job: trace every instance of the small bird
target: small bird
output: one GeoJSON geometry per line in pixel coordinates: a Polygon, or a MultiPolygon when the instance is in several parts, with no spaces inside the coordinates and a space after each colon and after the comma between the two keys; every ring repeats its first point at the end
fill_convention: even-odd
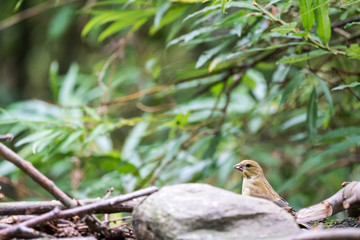
{"type": "Polygon", "coordinates": [[[244,160],[234,166],[234,168],[242,172],[244,178],[242,188],[242,194],[245,195],[254,197],[263,198],[271,201],[281,207],[294,216],[295,212],[293,208],[275,191],[267,180],[264,175],[263,170],[259,164],[255,161],[251,160],[244,160]]]}

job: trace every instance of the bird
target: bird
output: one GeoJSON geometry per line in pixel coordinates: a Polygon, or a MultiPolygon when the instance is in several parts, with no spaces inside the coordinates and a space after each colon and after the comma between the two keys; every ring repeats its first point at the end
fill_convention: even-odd
{"type": "Polygon", "coordinates": [[[276,192],[265,177],[263,170],[259,164],[255,161],[251,160],[244,160],[239,163],[233,166],[237,170],[241,171],[243,176],[242,193],[243,195],[261,198],[271,201],[285,210],[292,215],[295,216],[295,212],[293,208],[276,192]]]}

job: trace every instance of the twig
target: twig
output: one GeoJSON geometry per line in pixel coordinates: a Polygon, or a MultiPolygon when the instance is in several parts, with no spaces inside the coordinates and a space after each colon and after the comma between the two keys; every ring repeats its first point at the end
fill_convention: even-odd
{"type": "Polygon", "coordinates": [[[360,239],[360,229],[349,228],[345,228],[343,229],[328,229],[324,230],[308,231],[303,232],[297,236],[292,239],[294,240],[346,240],[355,240],[360,239]]]}
{"type": "Polygon", "coordinates": [[[12,134],[7,134],[3,135],[0,135],[0,141],[5,141],[3,140],[8,141],[12,141],[14,137],[14,135],[12,134]]]}
{"type": "MultiPolygon", "coordinates": [[[[360,100],[360,98],[355,92],[352,88],[348,87],[346,88],[359,102],[360,100]]],[[[347,84],[346,82],[338,70],[339,69],[333,68],[333,71],[340,77],[341,81],[345,84],[347,84]]]]}
{"type": "Polygon", "coordinates": [[[56,208],[49,212],[32,219],[28,220],[5,229],[0,230],[0,239],[6,239],[12,236],[18,232],[16,231],[21,231],[22,228],[27,227],[27,228],[30,227],[37,225],[39,223],[47,221],[52,219],[57,218],[58,214],[60,213],[60,209],[58,208],[56,208]]]}
{"type": "Polygon", "coordinates": [[[71,209],[62,210],[62,211],[58,208],[56,208],[50,212],[44,214],[30,220],[21,223],[6,229],[0,230],[0,237],[7,237],[11,235],[17,229],[22,226],[31,227],[39,224],[43,222],[59,218],[72,217],[70,216],[89,214],[94,212],[98,208],[107,207],[111,207],[123,202],[136,198],[146,195],[152,194],[158,190],[158,188],[153,186],[144,189],[138,190],[134,192],[104,200],[90,204],[82,206],[75,207],[71,209]]]}
{"type": "Polygon", "coordinates": [[[9,216],[0,220],[0,223],[8,224],[12,224],[22,222],[33,218],[37,216],[35,215],[13,215],[9,216]]]}
{"type": "Polygon", "coordinates": [[[60,189],[49,179],[45,176],[30,163],[22,158],[6,146],[0,142],[0,155],[15,165],[28,175],[36,182],[67,207],[73,207],[77,205],[76,201],[75,201],[68,196],[60,189]]]}
{"type": "MultiPolygon", "coordinates": [[[[106,191],[106,195],[102,198],[104,199],[108,199],[110,195],[111,195],[114,190],[114,189],[112,186],[110,189],[109,187],[106,191]]],[[[107,212],[104,216],[105,223],[109,218],[109,214],[107,212]]]]}
{"type": "Polygon", "coordinates": [[[348,23],[353,22],[360,21],[360,16],[357,16],[352,18],[346,19],[345,19],[341,21],[331,24],[331,28],[335,28],[343,26],[347,24],[348,23]]]}
{"type": "MultiPolygon", "coordinates": [[[[338,54],[342,55],[346,55],[346,52],[335,49],[333,49],[328,46],[323,45],[322,43],[316,40],[309,35],[306,36],[302,38],[304,38],[304,39],[313,44],[314,44],[315,47],[326,50],[336,55],[338,54]]],[[[280,24],[280,25],[284,25],[287,24],[287,23],[279,18],[275,17],[275,16],[265,9],[254,0],[252,0],[252,5],[260,10],[261,13],[262,11],[262,14],[268,17],[274,22],[276,22],[280,24]]]]}
{"type": "MultiPolygon", "coordinates": [[[[37,214],[42,214],[52,210],[56,207],[60,208],[62,210],[67,208],[60,202],[58,201],[34,201],[30,202],[8,202],[0,203],[0,215],[14,215],[37,214]]],[[[95,213],[107,213],[128,212],[132,212],[133,208],[138,205],[138,201],[126,201],[126,202],[115,205],[111,207],[105,207],[97,208],[95,213]]],[[[102,201],[102,199],[91,199],[79,200],[80,205],[85,205],[93,203],[102,201]]]]}
{"type": "Polygon", "coordinates": [[[0,31],[12,26],[28,18],[34,17],[35,16],[53,7],[57,7],[77,1],[78,0],[66,0],[62,1],[47,1],[37,5],[31,8],[27,9],[1,21],[0,22],[0,31]]]}
{"type": "Polygon", "coordinates": [[[325,218],[333,215],[339,212],[346,210],[350,208],[357,208],[358,206],[357,204],[360,200],[360,182],[353,182],[346,184],[347,185],[332,196],[325,200],[319,203],[306,208],[300,209],[296,214],[296,222],[307,222],[325,218]]]}
{"type": "Polygon", "coordinates": [[[14,182],[8,178],[3,176],[1,177],[0,175],[0,183],[2,183],[10,186],[15,189],[19,192],[21,192],[30,196],[33,196],[40,200],[44,200],[45,201],[50,199],[39,193],[34,190],[29,188],[24,184],[20,182],[14,182]]]}

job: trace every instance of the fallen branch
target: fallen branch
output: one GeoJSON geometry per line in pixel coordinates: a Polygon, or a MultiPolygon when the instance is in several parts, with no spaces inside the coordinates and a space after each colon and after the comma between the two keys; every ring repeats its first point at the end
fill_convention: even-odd
{"type": "MultiPolygon", "coordinates": [[[[61,202],[57,201],[35,201],[33,202],[8,202],[0,203],[0,215],[15,215],[38,214],[42,214],[50,211],[56,207],[62,210],[67,208],[61,202]]],[[[133,208],[139,203],[136,201],[127,201],[119,204],[117,204],[111,207],[98,207],[94,213],[105,213],[128,212],[132,212],[133,208]]],[[[97,202],[103,201],[103,199],[93,199],[79,200],[80,205],[85,205],[97,202]]]]}
{"type": "Polygon", "coordinates": [[[9,237],[18,235],[21,230],[24,229],[37,225],[38,223],[48,221],[57,217],[60,212],[60,209],[56,208],[49,212],[32,219],[28,220],[5,229],[0,230],[0,239],[8,239],[9,237]]]}
{"type": "Polygon", "coordinates": [[[296,214],[296,220],[298,223],[305,222],[313,221],[325,218],[333,215],[339,212],[346,210],[355,210],[359,207],[360,199],[360,182],[353,181],[355,182],[345,183],[343,184],[343,188],[335,194],[329,198],[319,203],[306,208],[300,209],[296,214]]]}
{"type": "Polygon", "coordinates": [[[12,141],[14,137],[12,134],[7,134],[5,135],[0,135],[0,141],[5,141],[3,140],[8,141],[12,141]]]}
{"type": "Polygon", "coordinates": [[[303,232],[294,238],[292,239],[295,240],[356,240],[360,239],[360,229],[348,228],[345,228],[341,229],[333,229],[319,230],[309,231],[303,232]]]}
{"type": "Polygon", "coordinates": [[[22,158],[6,146],[0,142],[0,155],[15,165],[28,175],[36,182],[67,207],[69,208],[77,206],[76,201],[72,199],[68,196],[60,189],[49,179],[45,176],[30,163],[22,158]]]}
{"type": "Polygon", "coordinates": [[[78,215],[82,216],[82,215],[94,213],[96,209],[101,208],[108,207],[112,207],[123,202],[146,195],[150,194],[157,191],[159,189],[156,187],[149,187],[144,189],[143,189],[130,193],[111,198],[97,202],[82,206],[75,207],[70,209],[62,210],[56,208],[49,212],[41,215],[34,218],[15,225],[6,229],[0,230],[0,239],[6,239],[14,235],[15,232],[19,230],[19,228],[24,227],[32,227],[40,224],[44,222],[59,218],[63,218],[70,217],[78,215]]]}

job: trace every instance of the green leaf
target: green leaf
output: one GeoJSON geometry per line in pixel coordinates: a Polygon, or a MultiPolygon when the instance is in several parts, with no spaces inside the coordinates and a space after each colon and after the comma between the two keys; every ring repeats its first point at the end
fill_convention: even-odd
{"type": "Polygon", "coordinates": [[[274,72],[272,76],[272,82],[275,82],[280,83],[284,81],[288,74],[290,69],[290,66],[281,64],[279,64],[277,68],[274,72]]]}
{"type": "Polygon", "coordinates": [[[313,90],[310,96],[307,112],[307,117],[306,121],[307,125],[307,129],[308,137],[311,143],[314,144],[316,140],[317,128],[317,113],[318,115],[317,92],[316,88],[314,85],[313,90]]]}
{"type": "Polygon", "coordinates": [[[24,0],[18,0],[14,8],[14,12],[18,11],[20,8],[24,0]]]}
{"type": "MultiPolygon", "coordinates": [[[[147,9],[145,10],[133,10],[125,12],[120,12],[119,14],[121,17],[116,21],[106,28],[99,36],[98,40],[101,42],[108,37],[118,32],[127,27],[137,23],[139,19],[140,20],[151,16],[155,13],[155,9],[147,9]]],[[[145,22],[141,21],[142,25],[145,22]]]]}
{"type": "Polygon", "coordinates": [[[359,25],[360,23],[360,22],[350,22],[352,23],[347,23],[344,27],[344,29],[347,29],[354,25],[359,25]]]}
{"type": "Polygon", "coordinates": [[[302,24],[304,28],[307,32],[312,28],[315,19],[313,9],[313,0],[299,0],[300,8],[300,12],[301,16],[302,24]]]}
{"type": "Polygon", "coordinates": [[[304,78],[304,73],[305,72],[301,71],[288,83],[284,89],[281,99],[280,104],[281,105],[286,102],[294,91],[301,83],[304,78]]]}
{"type": "Polygon", "coordinates": [[[150,34],[153,35],[163,27],[171,23],[181,16],[180,15],[184,13],[187,8],[185,7],[187,6],[179,6],[179,7],[171,9],[162,17],[158,25],[156,26],[155,24],[151,26],[150,30],[150,34]]]}
{"type": "Polygon", "coordinates": [[[35,141],[46,137],[53,133],[55,131],[52,129],[45,129],[47,130],[42,130],[31,134],[25,137],[18,141],[15,145],[17,147],[26,144],[35,142],[35,141]]]}
{"type": "Polygon", "coordinates": [[[226,12],[225,10],[228,2],[232,0],[220,0],[221,4],[221,8],[223,13],[227,13],[226,12]]]}
{"type": "Polygon", "coordinates": [[[183,21],[184,22],[199,15],[205,14],[216,9],[220,8],[222,6],[218,4],[217,5],[209,6],[202,9],[191,14],[186,17],[183,21]]]}
{"type": "Polygon", "coordinates": [[[343,127],[345,128],[340,128],[327,132],[320,137],[321,142],[322,141],[326,141],[333,140],[338,141],[339,139],[343,139],[352,136],[359,136],[360,134],[360,128],[358,127],[343,127]]]}
{"type": "Polygon", "coordinates": [[[53,61],[50,66],[49,73],[50,87],[53,97],[53,99],[57,102],[58,102],[59,88],[60,84],[59,83],[58,75],[59,65],[57,61],[53,61]]]}
{"type": "Polygon", "coordinates": [[[208,33],[206,34],[209,34],[215,28],[211,27],[203,27],[205,28],[200,28],[193,31],[187,34],[181,36],[175,39],[174,39],[168,43],[168,47],[173,45],[178,44],[178,43],[184,41],[182,42],[186,43],[200,35],[208,33]]]}
{"type": "Polygon", "coordinates": [[[331,89],[333,91],[346,89],[344,88],[352,88],[356,87],[360,85],[360,82],[354,82],[352,83],[347,85],[345,84],[340,85],[331,89]]]}
{"type": "Polygon", "coordinates": [[[292,23],[288,23],[283,25],[279,27],[274,28],[270,31],[275,32],[277,32],[281,34],[286,35],[291,32],[295,32],[296,31],[296,27],[297,23],[295,22],[290,22],[292,23]]]}
{"type": "Polygon", "coordinates": [[[158,6],[154,19],[154,25],[155,29],[158,29],[160,25],[160,22],[162,18],[166,12],[170,7],[172,3],[167,1],[168,2],[164,2],[159,8],[158,6]]]}
{"type": "Polygon", "coordinates": [[[319,83],[321,88],[324,93],[324,94],[329,106],[329,115],[330,117],[333,113],[334,112],[333,107],[333,103],[332,99],[331,94],[328,87],[324,81],[316,76],[317,75],[313,75],[319,83]]]}
{"type": "Polygon", "coordinates": [[[196,68],[200,68],[202,66],[211,58],[225,48],[230,42],[230,40],[226,41],[225,41],[217,46],[211,49],[204,52],[199,58],[196,63],[196,68]]]}
{"type": "Polygon", "coordinates": [[[63,82],[60,89],[59,96],[59,103],[63,105],[69,105],[73,104],[72,97],[75,89],[76,79],[78,75],[79,68],[78,64],[73,63],[70,67],[68,73],[67,73],[63,82]]]}
{"type": "Polygon", "coordinates": [[[349,58],[359,59],[360,61],[360,48],[359,44],[351,44],[350,49],[349,47],[346,51],[347,56],[351,57],[349,58]]]}
{"type": "Polygon", "coordinates": [[[135,126],[127,137],[123,146],[122,152],[123,156],[124,159],[127,160],[136,165],[140,164],[137,154],[137,148],[143,136],[145,135],[148,124],[147,122],[140,122],[135,126]]]}
{"type": "Polygon", "coordinates": [[[49,25],[48,30],[48,34],[50,39],[57,39],[64,35],[64,34],[72,22],[74,17],[75,17],[75,10],[73,6],[71,4],[60,9],[52,19],[49,25]]]}
{"type": "Polygon", "coordinates": [[[202,156],[201,159],[204,159],[213,158],[215,153],[218,146],[221,141],[222,137],[221,134],[215,134],[217,135],[213,136],[202,156]]]}
{"type": "Polygon", "coordinates": [[[292,54],[288,56],[286,56],[280,59],[277,63],[278,64],[283,64],[288,63],[286,64],[291,64],[303,61],[307,61],[307,60],[311,59],[328,54],[329,54],[329,52],[325,50],[319,49],[306,53],[300,54],[292,54]]]}
{"type": "Polygon", "coordinates": [[[360,136],[356,135],[358,136],[351,136],[346,139],[346,140],[339,142],[335,143],[330,146],[324,151],[323,151],[316,155],[317,156],[322,157],[328,155],[332,155],[341,152],[350,148],[350,147],[357,146],[360,144],[360,136]]]}
{"type": "Polygon", "coordinates": [[[120,12],[107,12],[109,13],[102,14],[95,17],[90,20],[84,27],[81,33],[81,36],[84,37],[93,29],[97,26],[102,25],[109,22],[119,19],[120,12]]]}
{"type": "Polygon", "coordinates": [[[328,10],[328,0],[314,0],[315,17],[316,25],[317,32],[319,37],[322,41],[324,44],[328,45],[331,35],[331,25],[328,10]]]}

